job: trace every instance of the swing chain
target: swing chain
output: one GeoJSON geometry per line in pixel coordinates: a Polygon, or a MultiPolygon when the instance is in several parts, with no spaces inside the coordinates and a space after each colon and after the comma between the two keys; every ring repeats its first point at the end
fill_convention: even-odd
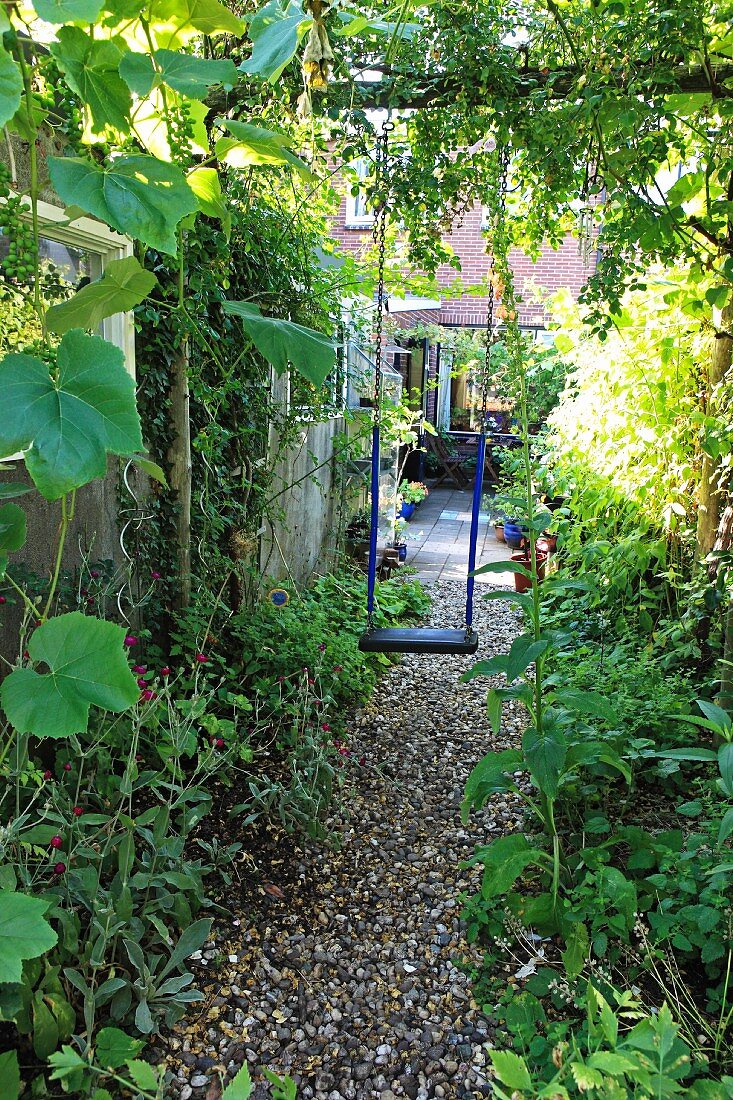
{"type": "MultiPolygon", "coordinates": [[[[492,244],[489,277],[489,291],[487,309],[485,363],[483,375],[481,418],[482,431],[488,432],[488,406],[489,384],[491,376],[491,350],[496,338],[494,327],[494,318],[496,298],[496,257],[493,239],[492,244]]],[[[499,181],[498,202],[494,220],[494,233],[504,226],[505,220],[507,189],[507,181],[509,154],[506,146],[502,146],[499,151],[499,181]]]]}
{"type": "Polygon", "coordinates": [[[389,135],[395,128],[394,123],[386,121],[377,140],[375,155],[375,217],[372,232],[372,238],[377,251],[378,263],[378,270],[375,327],[375,372],[374,395],[374,419],[377,424],[381,424],[381,403],[382,360],[383,352],[382,345],[385,292],[384,287],[385,277],[386,233],[388,206],[388,196],[385,183],[389,158],[388,147],[389,135]]]}

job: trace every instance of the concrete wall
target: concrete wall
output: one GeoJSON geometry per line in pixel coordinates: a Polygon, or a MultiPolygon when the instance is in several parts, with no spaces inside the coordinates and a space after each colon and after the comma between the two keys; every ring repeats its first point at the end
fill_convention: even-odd
{"type": "MultiPolygon", "coordinates": [[[[335,418],[323,423],[304,424],[297,443],[285,453],[276,467],[272,492],[284,491],[275,504],[280,516],[266,525],[262,536],[260,554],[260,569],[265,579],[280,580],[291,578],[299,585],[305,583],[317,568],[325,569],[333,564],[336,547],[336,532],[338,524],[339,486],[334,483],[336,468],[333,458],[333,441],[336,434],[344,431],[344,419],[335,418]]],[[[271,448],[278,443],[276,439],[271,439],[271,448]]]]}

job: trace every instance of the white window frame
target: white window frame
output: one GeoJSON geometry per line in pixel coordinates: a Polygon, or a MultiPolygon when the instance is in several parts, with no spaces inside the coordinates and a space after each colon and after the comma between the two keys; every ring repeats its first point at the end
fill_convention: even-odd
{"type": "MultiPolygon", "coordinates": [[[[349,190],[346,197],[345,229],[360,229],[369,228],[374,224],[375,214],[366,207],[366,195],[364,189],[360,187],[356,195],[349,190]]],[[[359,181],[367,178],[369,174],[370,163],[367,157],[360,157],[351,166],[359,181]]]]}
{"type": "MultiPolygon", "coordinates": [[[[66,245],[81,249],[93,255],[99,269],[95,277],[102,273],[109,261],[131,257],[134,253],[133,241],[110,228],[104,223],[85,216],[69,221],[64,209],[40,200],[37,204],[40,235],[66,245]]],[[[135,334],[132,312],[115,314],[103,320],[100,333],[104,339],[122,350],[126,369],[135,379],[135,334]]],[[[22,217],[30,222],[32,217],[30,199],[23,195],[22,217]]]]}

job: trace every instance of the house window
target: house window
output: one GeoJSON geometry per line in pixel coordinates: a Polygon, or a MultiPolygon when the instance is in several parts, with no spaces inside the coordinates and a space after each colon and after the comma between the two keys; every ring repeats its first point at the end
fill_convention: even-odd
{"type": "Polygon", "coordinates": [[[351,191],[347,194],[345,224],[345,228],[358,229],[369,228],[374,224],[374,214],[368,209],[366,191],[362,184],[370,175],[371,163],[367,157],[361,157],[351,165],[352,186],[351,191]]]}
{"type": "MultiPolygon", "coordinates": [[[[92,218],[81,217],[69,224],[64,210],[39,200],[38,211],[40,225],[39,256],[42,269],[55,285],[54,301],[70,296],[83,280],[92,280],[100,277],[107,263],[112,260],[125,258],[134,254],[132,241],[92,218]]],[[[119,313],[103,320],[97,333],[123,351],[127,370],[134,376],[134,328],[131,313],[119,313]]],[[[0,326],[0,355],[17,349],[11,324],[17,325],[19,320],[31,328],[36,322],[28,295],[25,305],[28,312],[27,323],[23,317],[11,322],[9,312],[4,310],[0,326]]],[[[0,259],[6,254],[8,246],[7,239],[0,232],[0,259]]],[[[26,206],[27,220],[32,220],[29,201],[26,206]]]]}

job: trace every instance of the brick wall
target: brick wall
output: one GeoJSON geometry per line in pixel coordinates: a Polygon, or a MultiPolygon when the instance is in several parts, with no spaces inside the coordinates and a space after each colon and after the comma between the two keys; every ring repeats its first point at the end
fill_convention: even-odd
{"type": "MultiPolygon", "coordinates": [[[[583,263],[576,238],[568,236],[557,251],[548,247],[535,262],[518,250],[512,250],[510,257],[519,304],[520,322],[523,326],[543,326],[546,316],[541,302],[536,300],[535,287],[544,295],[566,287],[576,296],[595,269],[594,253],[587,266],[583,263]]],[[[439,286],[448,290],[458,277],[469,286],[477,286],[488,277],[489,263],[481,230],[482,209],[478,205],[464,216],[460,225],[444,238],[462,263],[460,272],[446,265],[440,267],[437,274],[439,286]]],[[[419,322],[464,326],[484,326],[488,304],[486,296],[466,295],[456,297],[443,297],[440,311],[417,311],[398,315],[399,323],[407,327],[419,322]]],[[[346,198],[344,198],[337,216],[332,223],[332,233],[343,249],[358,254],[372,246],[371,229],[351,229],[346,227],[346,198]]]]}

